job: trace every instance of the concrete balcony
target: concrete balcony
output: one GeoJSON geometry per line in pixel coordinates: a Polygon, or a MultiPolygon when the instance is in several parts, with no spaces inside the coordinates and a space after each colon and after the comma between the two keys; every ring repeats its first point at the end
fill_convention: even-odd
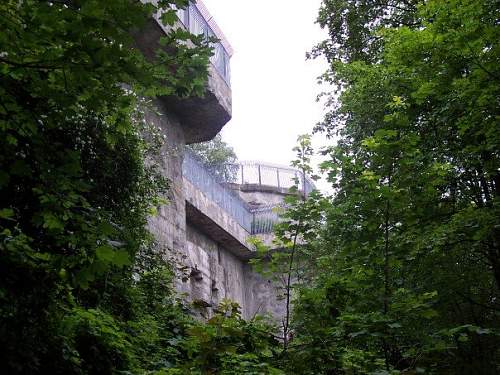
{"type": "MultiPolygon", "coordinates": [[[[186,144],[196,143],[211,140],[232,117],[232,95],[230,85],[230,59],[233,52],[230,45],[201,0],[191,3],[187,9],[178,11],[179,22],[177,27],[183,27],[196,35],[202,34],[207,37],[214,37],[220,40],[212,45],[214,53],[209,64],[209,75],[204,96],[184,98],[172,97],[162,97],[161,100],[169,110],[177,116],[184,132],[186,144]]],[[[162,24],[159,18],[155,16],[144,28],[134,36],[139,49],[150,59],[154,59],[155,51],[160,48],[159,41],[162,36],[169,31],[169,27],[162,24]]]]}
{"type": "MultiPolygon", "coordinates": [[[[305,178],[299,170],[289,167],[268,163],[264,163],[253,161],[245,161],[231,166],[235,173],[230,185],[234,190],[245,193],[257,192],[270,193],[277,195],[289,195],[291,187],[296,187],[307,196],[315,189],[314,183],[306,174],[305,178]]],[[[245,196],[244,199],[252,205],[252,200],[245,196]]],[[[256,207],[261,206],[257,202],[256,207]]]]}
{"type": "Polygon", "coordinates": [[[315,187],[311,180],[306,176],[305,180],[300,178],[300,172],[295,169],[270,164],[256,163],[243,163],[234,165],[235,176],[233,183],[222,182],[190,152],[185,152],[183,164],[184,192],[186,200],[186,217],[210,238],[222,244],[240,258],[249,258],[253,256],[253,246],[248,244],[248,237],[253,236],[259,236],[267,245],[272,245],[273,231],[275,224],[280,221],[280,213],[285,209],[284,196],[291,194],[297,194],[288,190],[295,184],[296,179],[306,187],[306,194],[310,193],[315,187]]]}
{"type": "Polygon", "coordinates": [[[211,59],[211,62],[217,73],[221,76],[228,86],[230,85],[230,59],[233,53],[232,47],[231,46],[202,1],[199,0],[195,3],[191,3],[188,8],[179,10],[178,15],[179,19],[187,30],[196,35],[203,35],[207,38],[215,38],[220,41],[213,45],[214,53],[211,59]]]}

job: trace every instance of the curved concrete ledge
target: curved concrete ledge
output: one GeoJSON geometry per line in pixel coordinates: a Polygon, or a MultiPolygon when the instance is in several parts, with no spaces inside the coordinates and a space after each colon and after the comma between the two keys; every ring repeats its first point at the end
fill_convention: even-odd
{"type": "Polygon", "coordinates": [[[209,76],[204,97],[195,97],[183,99],[172,97],[163,98],[179,117],[183,125],[185,136],[186,144],[198,143],[210,140],[216,136],[227,122],[232,118],[232,93],[230,88],[211,63],[209,66],[209,76]]]}
{"type": "Polygon", "coordinates": [[[209,199],[199,190],[184,177],[184,190],[186,202],[186,220],[193,224],[206,235],[230,251],[239,258],[244,259],[250,259],[254,254],[253,246],[248,243],[250,234],[233,219],[226,211],[221,208],[214,202],[209,199]]]}
{"type": "Polygon", "coordinates": [[[261,192],[277,194],[284,195],[284,196],[298,194],[296,193],[290,192],[290,189],[286,188],[269,185],[263,185],[246,183],[246,184],[229,183],[228,186],[234,190],[238,190],[242,192],[261,192]]]}
{"type": "MultiPolygon", "coordinates": [[[[203,97],[195,97],[181,98],[173,96],[165,96],[160,98],[169,109],[172,112],[178,117],[182,125],[185,135],[185,140],[187,144],[206,141],[212,139],[232,117],[232,90],[216,70],[214,66],[210,63],[208,68],[209,72],[205,93],[203,97]]],[[[141,52],[152,62],[155,58],[157,49],[161,48],[159,42],[160,38],[165,35],[167,29],[155,19],[150,19],[141,30],[137,30],[133,35],[136,45],[141,52]]],[[[178,27],[184,27],[179,22],[178,27]]]]}

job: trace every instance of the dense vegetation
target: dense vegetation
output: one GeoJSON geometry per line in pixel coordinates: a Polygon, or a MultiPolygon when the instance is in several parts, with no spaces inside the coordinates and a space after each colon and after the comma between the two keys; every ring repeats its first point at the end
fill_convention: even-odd
{"type": "MultiPolygon", "coordinates": [[[[190,316],[190,307],[173,295],[171,266],[154,249],[154,242],[146,228],[146,220],[165,199],[168,184],[151,162],[163,140],[143,118],[151,99],[158,95],[196,96],[203,92],[210,50],[204,40],[178,30],[165,37],[154,61],[147,61],[135,46],[133,37],[157,9],[132,0],[4,1],[0,3],[0,371],[7,374],[146,374],[493,374],[500,373],[500,255],[499,93],[498,2],[493,0],[323,0],[318,22],[329,31],[329,39],[315,48],[311,56],[326,56],[331,67],[322,78],[335,89],[326,95],[329,112],[316,129],[335,139],[335,145],[324,150],[326,160],[322,165],[335,191],[331,198],[315,193],[306,198],[292,197],[275,235],[284,251],[268,253],[264,246],[258,245],[266,263],[256,262],[261,270],[281,279],[288,313],[282,323],[283,338],[260,318],[243,321],[236,304],[225,300],[209,322],[198,322],[190,316]]],[[[312,149],[308,136],[300,136],[295,166],[309,174],[312,149]]],[[[172,25],[176,17],[169,5],[186,6],[186,0],[159,0],[164,22],[172,25]]],[[[225,158],[233,158],[231,150],[221,143],[225,158]]]]}
{"type": "MultiPolygon", "coordinates": [[[[0,373],[5,374],[97,374],[154,372],[179,374],[209,372],[214,368],[231,367],[238,373],[267,367],[259,358],[272,356],[262,322],[244,322],[229,302],[206,326],[194,321],[181,301],[176,300],[171,289],[171,275],[168,264],[155,253],[145,225],[147,218],[163,200],[168,183],[147,159],[153,159],[162,140],[157,131],[144,121],[144,111],[148,109],[150,99],[158,95],[200,95],[204,89],[210,52],[206,42],[183,31],[172,31],[161,42],[155,61],[147,61],[135,47],[133,36],[149,20],[156,7],[129,0],[73,0],[69,1],[8,0],[0,2],[0,345],[0,373]],[[228,349],[219,353],[212,347],[228,349]]],[[[172,25],[176,17],[170,5],[185,6],[185,0],[165,0],[157,3],[164,9],[163,22],[172,25]]]]}
{"type": "MultiPolygon", "coordinates": [[[[317,129],[336,139],[336,144],[323,152],[329,158],[322,164],[336,192],[330,200],[315,195],[307,205],[321,209],[323,222],[319,229],[304,226],[303,231],[311,240],[302,251],[307,271],[301,265],[292,324],[294,339],[289,345],[285,368],[296,374],[434,373],[439,374],[496,374],[500,372],[500,243],[499,104],[500,92],[498,2],[485,0],[368,1],[324,0],[318,21],[328,29],[331,38],[317,47],[312,54],[326,56],[332,67],[322,78],[337,89],[327,96],[328,113],[317,129]]],[[[306,223],[315,210],[299,211],[293,223],[306,223]]]]}

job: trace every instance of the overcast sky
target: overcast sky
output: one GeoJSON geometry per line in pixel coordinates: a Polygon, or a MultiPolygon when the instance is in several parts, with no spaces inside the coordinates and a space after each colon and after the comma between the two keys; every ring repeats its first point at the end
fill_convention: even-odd
{"type": "MultiPolygon", "coordinates": [[[[314,101],[320,90],[315,80],[326,68],[325,63],[318,60],[306,61],[305,54],[318,42],[324,38],[325,34],[315,22],[321,0],[204,0],[205,4],[233,47],[235,52],[231,60],[231,79],[233,106],[233,118],[222,130],[223,139],[234,147],[240,160],[256,160],[288,165],[295,154],[291,151],[298,135],[311,132],[314,124],[322,118],[322,106],[314,101]]],[[[321,139],[315,144],[324,143],[321,139]]]]}

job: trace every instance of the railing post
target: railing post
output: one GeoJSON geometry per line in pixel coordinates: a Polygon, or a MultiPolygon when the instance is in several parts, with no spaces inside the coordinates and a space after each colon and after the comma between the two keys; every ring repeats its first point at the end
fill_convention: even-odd
{"type": "Polygon", "coordinates": [[[190,14],[192,5],[188,5],[185,9],[184,16],[184,24],[185,24],[188,31],[193,31],[191,30],[190,19],[190,14]]]}
{"type": "Polygon", "coordinates": [[[259,163],[258,165],[258,172],[259,186],[261,186],[262,185],[261,180],[261,167],[259,163]]]}
{"type": "Polygon", "coordinates": [[[243,186],[244,182],[244,166],[243,164],[239,165],[241,166],[241,183],[243,186]]]}
{"type": "Polygon", "coordinates": [[[280,181],[279,168],[276,169],[277,175],[277,187],[280,188],[280,181]]]}

